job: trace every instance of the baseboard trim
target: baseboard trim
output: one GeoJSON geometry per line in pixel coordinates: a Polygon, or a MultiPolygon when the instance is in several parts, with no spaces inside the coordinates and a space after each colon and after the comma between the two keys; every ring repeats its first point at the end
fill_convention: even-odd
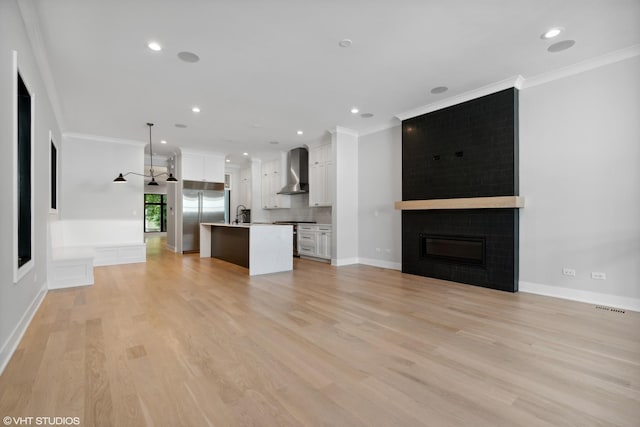
{"type": "Polygon", "coordinates": [[[625,297],[588,291],[556,286],[551,286],[529,282],[519,281],[519,291],[529,293],[577,301],[587,303],[607,306],[640,312],[640,299],[637,298],[625,297]]]}
{"type": "Polygon", "coordinates": [[[332,259],[331,261],[331,265],[336,266],[341,266],[357,264],[359,263],[357,257],[353,258],[332,259]]]}
{"type": "Polygon", "coordinates": [[[17,348],[29,325],[47,293],[47,284],[45,283],[43,287],[34,299],[8,338],[2,346],[0,350],[0,376],[3,372],[17,348]]]}
{"type": "Polygon", "coordinates": [[[79,281],[59,283],[50,283],[48,289],[51,290],[55,290],[71,288],[89,286],[93,286],[94,282],[92,278],[91,281],[79,281]]]}
{"type": "Polygon", "coordinates": [[[367,258],[358,258],[360,264],[389,269],[397,270],[401,270],[401,263],[384,260],[373,259],[367,258]]]}

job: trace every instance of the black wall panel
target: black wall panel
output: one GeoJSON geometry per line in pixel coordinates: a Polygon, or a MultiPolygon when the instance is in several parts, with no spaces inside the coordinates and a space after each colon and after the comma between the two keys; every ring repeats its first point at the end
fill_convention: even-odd
{"type": "MultiPolygon", "coordinates": [[[[403,200],[417,200],[518,195],[518,90],[511,88],[440,110],[403,121],[402,130],[403,200]]],[[[518,255],[519,209],[465,209],[449,210],[402,211],[402,268],[403,272],[514,292],[518,290],[518,255]],[[485,239],[485,265],[474,265],[422,257],[420,251],[419,238],[421,234],[474,237],[485,239]]]]}

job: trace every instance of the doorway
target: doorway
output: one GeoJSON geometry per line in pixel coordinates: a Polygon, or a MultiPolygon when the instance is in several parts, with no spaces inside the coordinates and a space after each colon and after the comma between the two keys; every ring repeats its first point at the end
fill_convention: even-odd
{"type": "Polygon", "coordinates": [[[167,228],[167,212],[166,195],[160,194],[144,194],[144,233],[157,232],[166,232],[167,228]]]}

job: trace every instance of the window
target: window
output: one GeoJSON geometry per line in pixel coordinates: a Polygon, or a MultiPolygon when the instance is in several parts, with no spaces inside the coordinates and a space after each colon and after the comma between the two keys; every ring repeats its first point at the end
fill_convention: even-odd
{"type": "Polygon", "coordinates": [[[145,204],[144,209],[145,215],[144,232],[165,232],[167,228],[166,223],[167,214],[166,195],[158,194],[145,194],[145,204]]]}
{"type": "Polygon", "coordinates": [[[50,195],[50,212],[55,213],[57,210],[57,194],[58,196],[57,177],[58,166],[57,157],[57,148],[52,138],[50,133],[50,195]]]}
{"type": "Polygon", "coordinates": [[[17,154],[16,158],[17,180],[16,192],[17,196],[17,266],[18,270],[32,260],[32,135],[32,97],[19,72],[17,78],[17,154]]]}

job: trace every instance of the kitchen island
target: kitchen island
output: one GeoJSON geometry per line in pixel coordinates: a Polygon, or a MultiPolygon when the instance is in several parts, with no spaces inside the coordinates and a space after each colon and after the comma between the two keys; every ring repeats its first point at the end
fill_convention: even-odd
{"type": "Polygon", "coordinates": [[[285,271],[291,271],[293,267],[293,251],[292,236],[293,230],[291,225],[200,223],[200,257],[214,257],[247,268],[250,276],[285,271]]]}

